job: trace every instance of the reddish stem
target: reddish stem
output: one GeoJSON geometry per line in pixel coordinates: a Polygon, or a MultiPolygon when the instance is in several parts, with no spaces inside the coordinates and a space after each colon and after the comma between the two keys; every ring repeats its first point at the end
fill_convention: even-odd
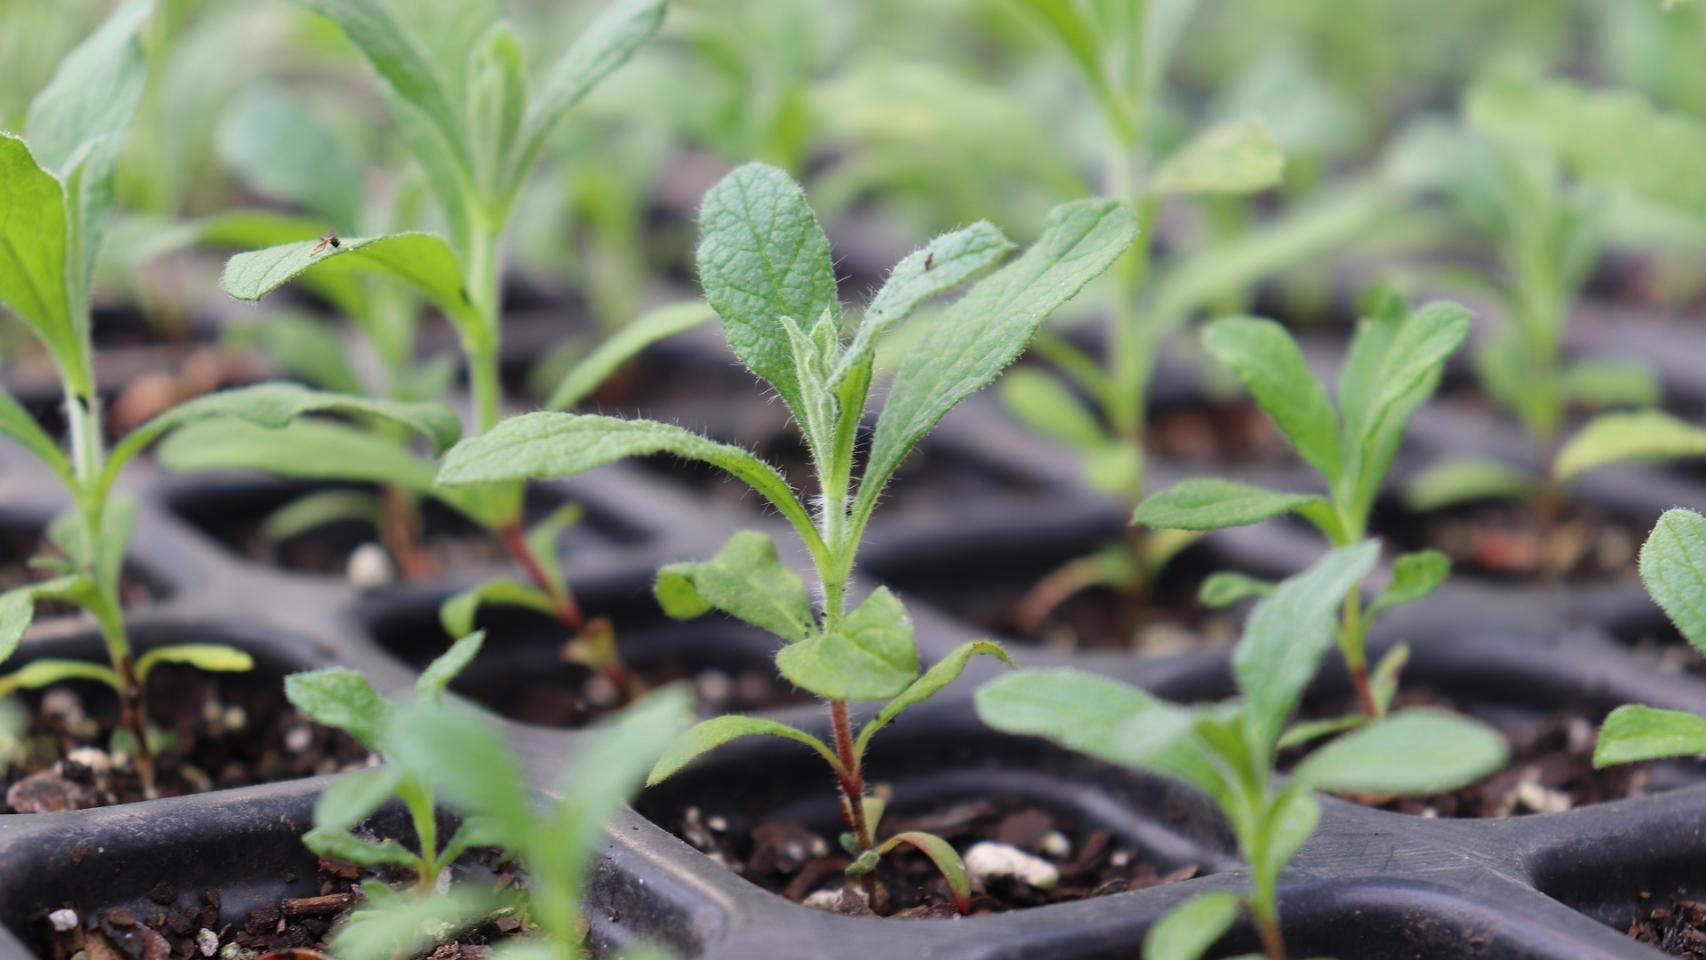
{"type": "Polygon", "coordinates": [[[553,599],[555,616],[572,632],[578,633],[584,628],[584,617],[577,604],[563,585],[549,578],[527,542],[525,533],[519,522],[512,522],[499,528],[500,537],[506,548],[523,567],[535,585],[553,599]]]}
{"type": "Polygon", "coordinates": [[[437,565],[421,545],[421,529],[419,513],[413,499],[407,491],[397,487],[385,487],[382,492],[382,505],[380,523],[380,539],[392,556],[396,558],[401,574],[406,581],[418,581],[430,579],[438,574],[437,565]]]}
{"type": "MultiPolygon", "coordinates": [[[[855,750],[846,701],[830,699],[829,704],[836,752],[840,762],[840,768],[836,771],[842,795],[844,821],[853,832],[860,855],[874,848],[874,839],[864,806],[864,786],[861,767],[855,750]]],[[[881,912],[874,870],[862,874],[860,878],[869,904],[874,911],[881,912]]]]}
{"type": "Polygon", "coordinates": [[[1366,663],[1358,663],[1350,666],[1349,670],[1353,685],[1360,703],[1362,711],[1370,718],[1378,718],[1381,714],[1374,696],[1366,663]]]}
{"type": "Polygon", "coordinates": [[[1267,960],[1286,960],[1286,953],[1282,934],[1276,918],[1257,918],[1256,924],[1267,960]]]}
{"type": "Polygon", "coordinates": [[[152,798],[156,795],[157,777],[154,758],[147,740],[147,720],[146,695],[141,683],[137,679],[133,657],[126,653],[118,665],[122,688],[119,692],[121,708],[121,723],[131,734],[135,742],[136,755],[134,761],[146,797],[152,798]]]}

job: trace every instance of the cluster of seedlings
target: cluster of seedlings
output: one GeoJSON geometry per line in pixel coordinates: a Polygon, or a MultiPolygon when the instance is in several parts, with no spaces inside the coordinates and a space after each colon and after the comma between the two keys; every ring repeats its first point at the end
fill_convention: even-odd
{"type": "MultiPolygon", "coordinates": [[[[1663,160],[1706,158],[1706,129],[1634,101],[1523,75],[1498,75],[1470,91],[1463,124],[1412,138],[1394,172],[1256,223],[1257,195],[1281,185],[1288,155],[1259,119],[1213,125],[1153,162],[1160,88],[1190,4],[1016,0],[1071,58],[1098,107],[1108,194],[1055,205],[1019,246],[987,220],[940,235],[894,264],[856,318],[846,315],[828,239],[796,178],[766,162],[738,165],[702,196],[696,265],[703,298],[643,312],[561,369],[540,411],[504,416],[501,385],[506,240],[528,181],[571,110],[660,30],[665,0],[614,0],[536,81],[499,3],[433,3],[412,14],[385,0],[296,0],[335,23],[376,74],[383,104],[422,176],[414,191],[383,201],[330,190],[281,166],[283,152],[246,151],[254,177],[312,215],[247,212],[187,225],[151,248],[251,246],[225,263],[224,292],[247,301],[300,285],[348,318],[380,366],[357,372],[313,320],[257,334],[293,379],[225,390],[176,404],[118,437],[106,437],[90,302],[122,136],[142,104],[153,2],[129,0],[68,57],[31,106],[23,135],[0,134],[0,299],[49,354],[63,387],[63,435],[0,391],[0,430],[62,484],[69,507],[44,530],[39,579],[0,595],[0,665],[16,655],[42,606],[67,603],[89,614],[106,651],[102,660],[32,658],[0,672],[0,769],[17,764],[42,811],[79,805],[50,793],[89,771],[74,756],[46,756],[20,701],[73,680],[111,687],[118,715],[95,752],[127,800],[184,792],[192,780],[160,763],[171,745],[149,702],[150,678],[165,664],[222,674],[252,670],[250,653],[218,643],[133,644],[123,586],[135,512],[120,475],[145,452],[173,471],[245,469],[320,485],[267,520],[280,538],[338,522],[367,524],[402,578],[426,581],[442,571],[422,541],[424,503],[469,520],[523,576],[491,578],[450,596],[439,609],[445,644],[405,699],[389,699],[359,672],[339,667],[289,675],[283,693],[302,718],[350,737],[373,762],[328,782],[303,841],[315,855],[362,869],[347,911],[314,949],[351,960],[423,956],[460,942],[506,960],[586,957],[588,873],[609,822],[631,798],[738,738],[781,737],[822,758],[842,822],[846,866],[811,901],[856,915],[896,915],[897,856],[927,859],[932,889],[963,916],[988,876],[1041,877],[1026,858],[968,867],[962,848],[930,829],[897,828],[868,756],[880,731],[981,665],[1001,674],[975,690],[975,713],[987,727],[1184,782],[1214,802],[1247,865],[1248,890],[1195,896],[1151,928],[1141,950],[1151,960],[1202,958],[1245,916],[1269,960],[1287,957],[1278,893],[1287,864],[1316,830],[1323,792],[1371,802],[1457,790],[1506,767],[1508,741],[1486,722],[1438,707],[1402,706],[1403,642],[1371,662],[1369,632],[1385,613],[1425,599],[1449,580],[1453,558],[1433,547],[1383,553],[1377,518],[1413,417],[1438,391],[1466,343],[1475,389],[1514,416],[1541,455],[1525,469],[1483,461],[1438,463],[1412,475],[1401,497],[1415,510],[1523,496],[1544,524],[1562,522],[1573,476],[1618,461],[1706,452],[1706,433],[1656,409],[1658,380],[1639,366],[1568,355],[1565,336],[1575,301],[1604,248],[1597,192],[1619,186],[1663,198],[1680,189],[1663,160]],[[1172,704],[1134,686],[1074,669],[1026,669],[995,640],[970,641],[927,663],[901,597],[854,581],[861,548],[896,471],[956,406],[995,382],[1013,418],[1075,451],[1089,484],[1121,501],[1133,525],[1109,544],[1048,574],[1018,601],[1032,629],[1079,590],[1109,587],[1135,605],[1154,603],[1165,566],[1207,532],[1292,516],[1320,535],[1328,552],[1287,579],[1218,570],[1201,583],[1198,603],[1245,612],[1230,664],[1237,695],[1220,703],[1172,704]],[[709,466],[748,487],[792,532],[785,550],[762,530],[739,531],[712,557],[662,566],[652,588],[659,609],[680,621],[720,612],[774,637],[777,680],[820,701],[828,735],[759,715],[696,716],[689,690],[650,683],[618,654],[619,624],[583,607],[565,576],[559,543],[581,514],[573,503],[529,517],[528,485],[660,453],[709,466]],[[1471,310],[1382,288],[1366,297],[1332,386],[1287,327],[1249,313],[1257,284],[1350,242],[1417,183],[1448,196],[1502,266],[1497,330],[1473,339],[1471,310]],[[1200,352],[1252,398],[1319,483],[1308,493],[1204,476],[1153,492],[1146,473],[1149,386],[1164,338],[1207,312],[1200,352]],[[601,676],[615,703],[542,796],[500,729],[446,694],[485,643],[482,608],[533,610],[560,625],[565,657],[601,676]],[[797,424],[811,467],[806,485],[746,449],[664,421],[572,412],[641,350],[716,319],[732,352],[797,424]],[[1230,227],[1193,255],[1151,262],[1164,200],[1210,204],[1230,227]],[[1102,354],[1042,325],[1087,290],[1107,317],[1102,354]],[[1304,695],[1322,675],[1343,669],[1355,701],[1350,711],[1310,711],[1304,695]],[[419,360],[426,321],[436,314],[454,330],[459,353],[449,362],[419,360]],[[1564,120],[1653,146],[1648,157],[1607,156],[1564,120]],[[382,810],[401,808],[412,836],[376,835],[371,825],[382,810]],[[512,865],[497,885],[464,868],[474,861],[512,865]]],[[[1706,517],[1681,508],[1664,514],[1640,551],[1640,578],[1686,640],[1706,653],[1706,517]]],[[[1592,760],[1602,766],[1706,753],[1706,716],[1629,704],[1606,717],[1592,760]]],[[[263,125],[294,113],[278,102],[256,105],[263,125]]]]}

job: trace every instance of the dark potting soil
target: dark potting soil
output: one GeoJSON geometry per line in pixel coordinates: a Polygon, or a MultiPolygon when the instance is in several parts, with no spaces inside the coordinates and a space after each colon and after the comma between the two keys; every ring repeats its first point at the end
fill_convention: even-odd
{"type": "Polygon", "coordinates": [[[1668,900],[1655,900],[1652,891],[1641,891],[1642,901],[1652,904],[1642,911],[1631,924],[1627,932],[1631,938],[1686,960],[1706,960],[1706,902],[1690,898],[1687,890],[1679,889],[1672,892],[1668,900]]]}
{"type": "MultiPolygon", "coordinates": [[[[161,665],[147,681],[152,720],[169,740],[156,756],[160,795],[179,795],[329,773],[365,765],[369,753],[346,734],[310,723],[287,704],[280,683],[262,684],[222,678],[175,665],[161,665]]],[[[128,759],[108,751],[118,720],[115,698],[106,690],[88,683],[51,687],[31,703],[33,709],[20,742],[21,757],[0,778],[5,790],[0,813],[58,812],[145,799],[140,781],[128,759]]]]}
{"type": "Polygon", "coordinates": [[[1490,502],[1442,510],[1424,515],[1375,524],[1404,551],[1431,547],[1451,556],[1454,571],[1503,580],[1547,583],[1620,581],[1634,577],[1636,554],[1649,530],[1617,519],[1587,504],[1567,503],[1557,518],[1544,522],[1532,503],[1490,502]]]}
{"type": "MultiPolygon", "coordinates": [[[[696,716],[709,717],[729,713],[752,713],[810,701],[812,696],[778,679],[770,664],[744,666],[738,668],[698,667],[682,660],[670,658],[627,665],[645,689],[655,689],[674,682],[688,682],[694,691],[696,716]]],[[[519,682],[511,676],[500,695],[496,690],[489,695],[471,694],[507,717],[527,723],[562,728],[581,728],[622,707],[614,684],[578,665],[565,664],[565,671],[559,676],[539,677],[535,674],[519,682]]]]}
{"type": "MultiPolygon", "coordinates": [[[[1539,715],[1466,711],[1495,726],[1509,743],[1510,755],[1507,766],[1474,784],[1448,793],[1424,797],[1349,796],[1345,798],[1369,806],[1420,816],[1450,818],[1487,818],[1554,812],[1616,800],[1643,796],[1671,787],[1678,771],[1651,763],[1626,764],[1595,770],[1592,759],[1600,718],[1582,709],[1572,707],[1539,715]]],[[[1392,708],[1419,707],[1460,710],[1448,696],[1420,684],[1401,687],[1392,708]]],[[[1304,714],[1311,719],[1339,716],[1357,709],[1349,698],[1318,706],[1306,702],[1304,714]]],[[[1293,751],[1291,761],[1301,759],[1302,751],[1293,751]]]]}
{"type": "MultiPolygon", "coordinates": [[[[991,844],[1010,849],[1054,872],[1058,881],[1046,890],[1009,876],[978,877],[973,854],[972,914],[984,914],[1088,898],[1190,879],[1199,871],[1193,864],[1163,874],[1106,830],[1082,828],[1063,815],[1011,798],[997,796],[945,805],[913,815],[890,814],[880,828],[884,836],[912,830],[927,831],[947,839],[964,858],[976,844],[991,844]]],[[[763,820],[745,834],[731,830],[727,819],[689,807],[669,827],[676,835],[742,877],[789,900],[836,912],[870,917],[875,912],[855,881],[849,884],[843,872],[851,860],[834,835],[823,835],[795,821],[763,820]]],[[[905,844],[883,860],[876,873],[886,907],[880,914],[900,918],[937,918],[957,915],[948,887],[931,860],[905,844]]]]}
{"type": "Polygon", "coordinates": [[[1151,412],[1145,432],[1145,447],[1149,455],[1196,464],[1248,466],[1288,462],[1293,455],[1285,439],[1271,420],[1252,400],[1239,400],[1160,408],[1151,412]]]}
{"type": "MultiPolygon", "coordinates": [[[[37,911],[34,923],[47,960],[73,960],[81,952],[87,960],[163,960],[210,956],[231,945],[255,953],[298,950],[321,951],[345,917],[361,905],[360,881],[372,873],[341,861],[321,858],[316,866],[317,894],[279,899],[278,903],[256,908],[238,920],[223,917],[223,897],[219,889],[182,890],[162,879],[149,894],[150,905],[140,910],[123,907],[96,909],[92,916],[73,903],[37,911]]],[[[429,960],[484,960],[492,943],[526,930],[523,920],[511,915],[499,915],[431,951],[429,960]]],[[[493,874],[498,890],[518,881],[514,866],[500,861],[495,851],[479,851],[476,855],[482,873],[493,874]]],[[[408,876],[388,877],[389,869],[380,875],[388,882],[406,882],[408,876]]],[[[288,875],[280,879],[293,884],[297,877],[288,875]]]]}

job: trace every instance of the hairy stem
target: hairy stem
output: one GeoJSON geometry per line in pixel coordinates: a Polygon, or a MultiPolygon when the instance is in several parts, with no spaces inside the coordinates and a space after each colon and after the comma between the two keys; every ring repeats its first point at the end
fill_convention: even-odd
{"type": "MultiPolygon", "coordinates": [[[[829,700],[836,753],[841,763],[837,774],[843,802],[844,821],[853,833],[859,854],[875,849],[874,836],[864,806],[864,785],[860,758],[855,750],[846,701],[829,700]]],[[[859,877],[867,899],[873,910],[879,910],[879,892],[874,871],[868,871],[859,877]]]]}

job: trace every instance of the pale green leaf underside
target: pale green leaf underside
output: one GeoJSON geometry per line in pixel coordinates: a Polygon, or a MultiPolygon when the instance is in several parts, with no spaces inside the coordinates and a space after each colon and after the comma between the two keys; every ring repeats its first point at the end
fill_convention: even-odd
{"type": "Polygon", "coordinates": [[[834,753],[820,740],[790,726],[767,719],[737,715],[725,715],[700,722],[680,735],[664,752],[653,767],[647,779],[647,784],[652,785],[667,779],[701,755],[736,739],[757,735],[777,736],[807,745],[828,761],[832,767],[840,765],[834,753]]]}
{"type": "Polygon", "coordinates": [[[1587,470],[1626,460],[1671,459],[1706,455],[1706,432],[1657,409],[1638,412],[1603,414],[1595,418],[1569,439],[1557,456],[1553,468],[1554,477],[1562,481],[1587,470]]]}
{"type": "Polygon", "coordinates": [[[1040,736],[1082,753],[1128,767],[1146,767],[1192,729],[1196,717],[1192,712],[1171,706],[1128,684],[1076,670],[1022,670],[983,684],[974,695],[977,712],[984,723],[1002,732],[1040,736]]]}
{"type": "Polygon", "coordinates": [[[1637,705],[1626,705],[1614,710],[1603,723],[1594,753],[1594,765],[1599,767],[1645,760],[1706,754],[1706,718],[1683,711],[1659,709],[1637,705]]]}
{"type": "Polygon", "coordinates": [[[902,605],[885,586],[876,590],[835,628],[784,647],[775,658],[779,670],[790,682],[821,697],[836,700],[873,700],[899,696],[918,677],[917,653],[911,624],[902,605]]]}
{"type": "Polygon", "coordinates": [[[1326,505],[1325,499],[1318,495],[1275,491],[1217,478],[1199,478],[1183,481],[1168,490],[1147,498],[1133,513],[1133,523],[1163,529],[1210,530],[1256,523],[1311,505],[1326,505]]]}
{"type": "Polygon", "coordinates": [[[1399,795],[1427,795],[1465,786],[1503,767],[1509,751],[1503,736],[1479,721],[1441,710],[1413,709],[1396,713],[1343,736],[1310,754],[1294,773],[1295,780],[1329,792],[1399,795]]]}
{"type": "Polygon", "coordinates": [[[1640,576],[1649,593],[1670,618],[1684,638],[1697,649],[1706,652],[1706,518],[1695,512],[1678,508],[1666,511],[1658,520],[1640,552],[1639,559],[1640,576]]]}
{"type": "Polygon", "coordinates": [[[455,254],[441,236],[419,232],[405,232],[372,237],[340,239],[338,247],[315,240],[289,243],[233,256],[227,263],[220,283],[230,296],[243,300],[258,300],[310,270],[343,273],[364,272],[378,274],[402,282],[432,301],[464,327],[478,322],[475,310],[461,282],[461,267],[455,254]]]}

